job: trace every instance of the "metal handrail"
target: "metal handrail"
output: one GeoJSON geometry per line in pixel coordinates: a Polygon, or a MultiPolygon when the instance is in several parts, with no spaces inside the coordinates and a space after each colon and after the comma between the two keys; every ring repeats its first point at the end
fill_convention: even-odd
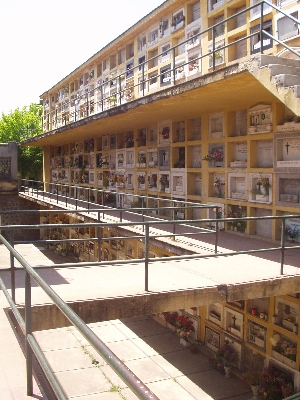
{"type": "MultiPolygon", "coordinates": [[[[221,51],[243,40],[247,40],[257,34],[253,33],[245,36],[232,42],[219,47],[216,49],[215,44],[217,39],[214,33],[217,27],[222,25],[242,14],[246,13],[257,7],[261,7],[260,18],[261,53],[263,53],[263,35],[266,35],[300,58],[300,54],[296,52],[289,46],[272,35],[263,29],[264,5],[267,5],[299,25],[300,23],[298,20],[281,9],[265,0],[264,0],[243,10],[219,22],[195,35],[194,38],[199,38],[210,31],[212,34],[212,50],[205,54],[193,60],[198,62],[204,58],[212,56],[212,68],[214,71],[216,67],[215,60],[215,55],[216,51],[221,51]]],[[[119,101],[115,103],[122,104],[122,97],[121,95],[124,91],[121,86],[121,79],[126,77],[126,72],[124,72],[107,81],[106,83],[102,83],[90,90],[84,89],[85,93],[75,99],[79,102],[84,98],[87,111],[87,117],[89,114],[89,95],[97,90],[101,92],[102,94],[101,100],[96,102],[93,100],[94,107],[101,103],[101,112],[103,112],[103,101],[111,98],[114,96],[119,97],[119,101]],[[115,81],[116,83],[116,89],[119,83],[119,90],[116,90],[115,94],[103,97],[103,91],[104,87],[115,81]]],[[[145,96],[144,84],[152,79],[152,78],[145,79],[145,70],[147,63],[148,63],[162,56],[166,52],[163,52],[153,57],[152,57],[137,65],[132,67],[133,75],[135,70],[142,71],[142,81],[136,84],[131,85],[132,89],[141,85],[143,86],[141,98],[145,96]]],[[[175,45],[169,49],[169,52],[173,54],[173,66],[170,70],[170,81],[174,80],[172,84],[176,85],[175,78],[175,72],[178,67],[175,66],[175,52],[177,48],[188,43],[191,39],[189,38],[180,43],[175,45]]],[[[55,110],[42,117],[43,122],[46,117],[49,120],[44,123],[50,124],[49,118],[59,111],[55,110]]],[[[68,100],[65,103],[69,108],[74,100],[68,100]]],[[[76,121],[76,116],[79,110],[75,111],[69,115],[74,115],[74,121],[76,121]]],[[[159,79],[165,73],[158,73],[155,78],[159,79]]],[[[191,62],[181,63],[181,67],[187,65],[191,62]]],[[[65,125],[67,125],[67,121],[65,120],[65,125]]],[[[85,118],[84,116],[79,119],[85,118]]],[[[62,109],[58,112],[62,112],[62,109]]]]}
{"type": "MultiPolygon", "coordinates": [[[[43,355],[42,351],[32,333],[31,314],[31,288],[30,277],[34,280],[48,296],[72,324],[105,360],[134,393],[141,399],[154,399],[159,400],[141,380],[115,355],[83,321],[58,295],[25,260],[1,234],[0,240],[10,252],[19,262],[26,272],[25,277],[25,321],[20,322],[24,329],[24,323],[25,325],[26,349],[27,395],[31,396],[33,394],[32,373],[32,350],[35,354],[38,361],[50,382],[52,387],[59,399],[66,400],[68,399],[58,380],[54,374],[49,364],[43,355]]],[[[11,297],[9,302],[15,315],[16,306],[11,297]]],[[[5,291],[6,296],[9,297],[6,287],[0,278],[0,285],[5,291]]],[[[18,311],[16,315],[19,320],[20,316],[18,311]]]]}
{"type": "MultiPolygon", "coordinates": [[[[26,343],[27,389],[27,395],[32,395],[32,353],[33,351],[58,398],[65,400],[66,396],[63,390],[41,350],[32,333],[31,318],[31,293],[30,276],[40,286],[75,327],[107,362],[140,399],[158,399],[144,384],[138,384],[139,380],[110,350],[78,316],[39,275],[37,271],[43,267],[32,268],[14,248],[13,231],[23,229],[44,229],[46,224],[36,225],[6,225],[0,226],[0,231],[10,231],[10,244],[0,233],[0,240],[10,252],[11,258],[11,266],[10,271],[12,275],[11,279],[14,280],[14,265],[13,260],[17,259],[25,271],[25,322],[15,304],[15,285],[13,281],[11,287],[12,296],[10,296],[1,278],[0,285],[23,332],[25,331],[26,343]]],[[[220,222],[250,221],[259,220],[282,220],[281,239],[280,246],[268,248],[234,252],[226,252],[218,253],[217,248],[214,254],[195,254],[162,258],[166,261],[195,259],[225,256],[232,256],[240,254],[254,254],[259,252],[276,251],[281,250],[281,276],[283,273],[284,249],[299,249],[300,246],[286,247],[283,241],[285,221],[289,218],[300,218],[300,215],[285,215],[283,216],[249,217],[239,218],[220,218],[199,220],[203,223],[215,221],[217,229],[220,222]]],[[[133,261],[139,263],[145,262],[145,290],[148,291],[148,275],[150,263],[161,261],[161,258],[149,258],[150,227],[154,225],[170,224],[170,221],[146,221],[137,223],[133,225],[144,225],[145,258],[133,261]]],[[[104,262],[69,263],[64,267],[81,267],[87,265],[100,267],[119,264],[120,260],[104,262]]],[[[132,221],[111,223],[101,222],[83,224],[87,227],[121,227],[132,226],[132,221]]],[[[82,227],[83,223],[78,224],[48,224],[48,228],[71,227],[82,227]]],[[[45,213],[45,210],[18,210],[24,213],[45,213]]],[[[47,210],[47,211],[75,213],[70,210],[59,210],[47,210]]],[[[132,263],[132,260],[122,260],[123,264],[132,263]]],[[[8,214],[16,211],[4,211],[0,214],[8,214]]],[[[57,263],[54,267],[61,267],[57,263]]],[[[167,235],[172,237],[172,232],[167,235]]],[[[182,221],[176,221],[178,225],[182,221]]],[[[155,238],[159,237],[156,233],[155,238]]]]}

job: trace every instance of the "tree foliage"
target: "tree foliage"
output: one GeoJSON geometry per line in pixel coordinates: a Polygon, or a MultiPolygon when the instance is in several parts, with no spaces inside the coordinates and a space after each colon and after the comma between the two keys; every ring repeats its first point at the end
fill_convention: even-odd
{"type": "Polygon", "coordinates": [[[2,143],[12,142],[16,142],[19,144],[18,153],[18,172],[20,177],[23,178],[39,179],[42,172],[42,165],[43,155],[42,148],[34,146],[21,146],[20,143],[34,136],[36,136],[42,133],[41,114],[42,116],[42,106],[33,103],[21,109],[18,108],[14,111],[8,114],[2,113],[2,117],[0,120],[0,139],[2,143]]]}

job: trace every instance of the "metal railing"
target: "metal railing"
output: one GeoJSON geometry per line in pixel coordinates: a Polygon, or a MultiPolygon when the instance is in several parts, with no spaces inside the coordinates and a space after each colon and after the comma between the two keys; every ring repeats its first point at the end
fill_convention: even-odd
{"type": "MultiPolygon", "coordinates": [[[[98,84],[91,89],[84,87],[84,94],[80,95],[78,90],[75,99],[64,101],[64,105],[42,117],[43,121],[44,131],[48,131],[68,124],[87,117],[92,114],[102,112],[109,108],[123,104],[133,100],[134,96],[125,99],[126,95],[126,90],[130,90],[133,94],[135,88],[138,87],[139,97],[145,97],[146,85],[155,78],[158,81],[165,79],[168,84],[176,85],[176,75],[182,67],[187,67],[196,62],[200,72],[199,66],[205,58],[209,58],[208,67],[214,71],[217,67],[216,62],[217,53],[223,52],[223,63],[225,63],[225,57],[224,50],[242,41],[247,41],[259,33],[260,37],[260,53],[264,54],[264,37],[267,37],[279,44],[300,58],[300,55],[294,49],[268,32],[264,28],[264,5],[288,18],[299,26],[300,22],[298,20],[281,9],[265,0],[261,1],[225,19],[194,35],[193,40],[201,39],[203,35],[211,35],[211,50],[204,54],[191,60],[186,61],[179,66],[175,66],[176,56],[179,47],[187,45],[191,41],[190,37],[179,44],[175,45],[168,50],[170,57],[170,68],[153,76],[146,78],[145,73],[147,69],[147,64],[152,62],[156,64],[156,60],[162,57],[166,52],[163,52],[142,62],[136,66],[132,66],[130,70],[115,76],[102,83],[98,84]],[[218,46],[217,42],[219,35],[216,35],[218,27],[224,26],[230,21],[244,14],[249,15],[250,10],[260,8],[258,30],[226,44],[218,46]],[[132,83],[131,79],[138,73],[142,76],[138,83],[132,83]],[[74,107],[75,111],[66,113],[69,115],[60,116],[64,111],[68,111],[70,107],[74,107]],[[109,93],[105,94],[105,90],[114,87],[114,94],[109,93]],[[96,101],[94,97],[95,93],[100,93],[100,100],[96,101]],[[84,106],[84,115],[80,115],[80,105],[84,106]],[[123,84],[126,80],[130,80],[130,88],[123,84]],[[95,112],[96,107],[101,109],[95,112]]],[[[162,90],[166,87],[165,85],[160,89],[162,90]]]]}
{"type": "MultiPolygon", "coordinates": [[[[33,388],[32,379],[32,358],[34,353],[56,395],[60,399],[67,399],[66,395],[41,350],[32,333],[31,314],[31,277],[40,286],[72,324],[79,331],[140,399],[153,399],[157,398],[110,350],[77,315],[40,276],[38,272],[42,267],[32,268],[26,260],[13,248],[16,243],[51,243],[62,242],[62,239],[53,240],[21,241],[14,241],[14,231],[25,229],[45,229],[45,224],[37,224],[33,225],[0,225],[0,240],[10,252],[10,268],[6,269],[11,272],[11,295],[0,278],[0,285],[26,338],[27,395],[32,395],[33,388]],[[15,258],[25,271],[25,321],[22,317],[15,303],[15,258]],[[7,233],[9,240],[5,239],[3,232],[7,233]]],[[[95,227],[99,237],[89,238],[90,241],[98,241],[101,247],[101,228],[127,228],[130,232],[130,227],[142,225],[145,229],[137,235],[122,236],[109,239],[138,239],[144,242],[145,254],[143,259],[134,260],[134,263],[144,263],[145,271],[145,290],[149,292],[148,281],[148,274],[151,263],[160,262],[162,258],[149,258],[149,251],[150,240],[158,240],[159,236],[157,232],[152,237],[150,229],[159,224],[160,228],[164,233],[160,236],[176,237],[172,232],[164,231],[160,226],[172,223],[185,226],[197,222],[216,224],[216,238],[219,222],[236,222],[236,218],[217,219],[212,220],[170,221],[119,222],[113,223],[101,222],[83,224],[88,227],[95,227]]],[[[280,246],[234,252],[218,252],[217,243],[214,254],[196,254],[166,257],[165,261],[195,259],[213,257],[232,256],[242,254],[252,254],[264,252],[280,251],[280,273],[283,274],[285,249],[299,249],[300,245],[286,247],[284,239],[286,218],[300,218],[300,216],[290,215],[284,216],[258,217],[252,217],[240,218],[244,221],[267,220],[274,219],[281,220],[281,239],[280,246]]],[[[101,267],[111,265],[119,264],[120,260],[104,261],[67,264],[55,264],[55,267],[80,267],[88,265],[101,267]]],[[[69,209],[34,210],[2,211],[1,216],[16,212],[37,214],[50,213],[70,213],[69,209]]],[[[70,228],[82,227],[83,223],[78,224],[48,224],[48,229],[64,227],[70,228]]],[[[207,231],[193,226],[194,230],[200,235],[207,231]]],[[[92,209],[88,212],[107,212],[107,210],[92,209]]],[[[132,260],[122,260],[122,263],[132,263],[132,260]]],[[[74,241],[74,239],[69,239],[65,242],[74,241]]]]}

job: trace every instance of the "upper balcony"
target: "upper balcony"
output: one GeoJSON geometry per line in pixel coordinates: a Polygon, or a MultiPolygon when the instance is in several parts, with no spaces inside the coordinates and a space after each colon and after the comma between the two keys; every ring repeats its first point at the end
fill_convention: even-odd
{"type": "MultiPolygon", "coordinates": [[[[216,70],[250,58],[253,54],[260,53],[273,54],[285,47],[288,48],[287,42],[299,36],[298,10],[288,14],[274,5],[263,2],[252,1],[250,7],[234,9],[238,12],[225,19],[223,15],[208,18],[208,28],[202,31],[202,21],[200,17],[192,21],[186,21],[183,7],[170,15],[172,24],[168,24],[169,19],[162,19],[159,23],[137,37],[138,58],[133,57],[129,59],[125,57],[125,50],[120,53],[119,59],[111,57],[103,62],[103,68],[88,66],[75,82],[65,83],[56,93],[44,97],[43,131],[48,132],[111,109],[163,90],[170,86],[175,86],[215,71],[216,70]],[[121,60],[124,64],[116,65],[121,60]],[[280,23],[280,30],[276,28],[280,23]],[[286,32],[283,37],[281,31],[286,32]]],[[[213,8],[221,6],[223,0],[213,4],[213,8]]]]}

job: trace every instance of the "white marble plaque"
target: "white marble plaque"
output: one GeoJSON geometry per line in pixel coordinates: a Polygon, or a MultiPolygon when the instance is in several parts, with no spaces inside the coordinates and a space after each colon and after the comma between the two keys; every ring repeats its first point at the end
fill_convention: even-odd
{"type": "Polygon", "coordinates": [[[290,139],[282,140],[282,161],[293,161],[295,160],[300,161],[300,140],[290,139]]]}
{"type": "Polygon", "coordinates": [[[222,113],[218,113],[220,114],[214,114],[209,116],[209,137],[212,138],[216,138],[223,137],[224,135],[224,114],[222,113]]]}
{"type": "Polygon", "coordinates": [[[241,42],[236,43],[236,59],[242,58],[246,56],[247,54],[247,41],[245,40],[239,41],[241,42]]]}
{"type": "Polygon", "coordinates": [[[284,194],[288,194],[299,195],[300,193],[300,180],[298,179],[283,179],[283,188],[284,194]]]}
{"type": "Polygon", "coordinates": [[[235,143],[235,161],[247,161],[247,144],[245,143],[235,143]]]}
{"type": "Polygon", "coordinates": [[[238,110],[236,111],[235,111],[234,130],[234,136],[243,136],[247,134],[247,110],[238,110]]]}
{"type": "Polygon", "coordinates": [[[273,165],[273,141],[269,140],[271,141],[258,141],[257,146],[257,167],[261,168],[263,167],[267,168],[271,168],[273,165]]]}

